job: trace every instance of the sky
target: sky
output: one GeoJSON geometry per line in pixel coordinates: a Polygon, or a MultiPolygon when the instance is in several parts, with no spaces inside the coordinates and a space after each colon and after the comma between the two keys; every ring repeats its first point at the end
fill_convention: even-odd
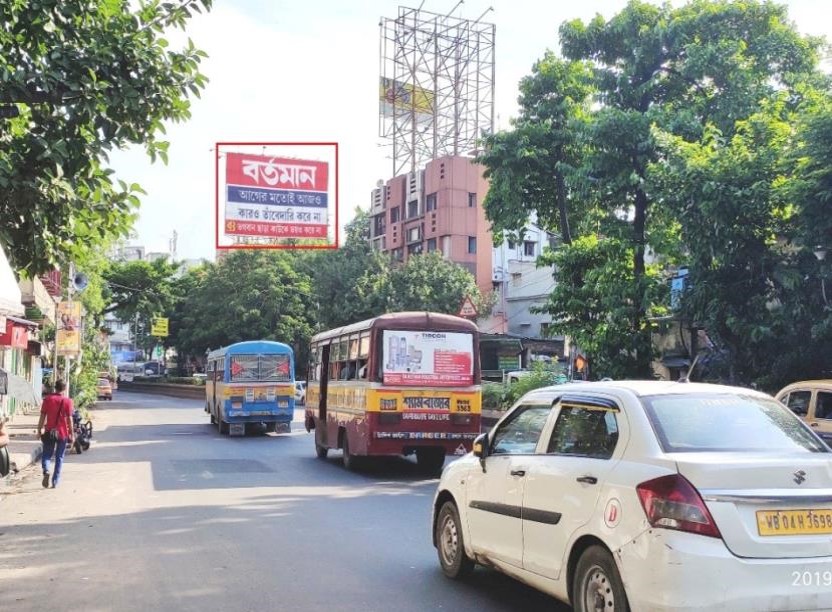
{"type": "MultiPolygon", "coordinates": [[[[215,142],[339,142],[339,209],[341,226],[352,218],[356,207],[368,209],[371,191],[379,180],[392,179],[393,163],[378,133],[379,18],[396,16],[400,5],[419,7],[418,2],[318,0],[215,0],[214,10],[190,20],[186,33],[170,32],[172,45],[181,44],[189,37],[209,55],[200,69],[210,80],[200,98],[192,98],[190,121],[168,125],[169,164],[151,163],[142,147],[116,152],[110,157],[117,176],[129,183],[138,182],[145,190],[132,244],[144,246],[147,251],[167,251],[173,231],[178,231],[177,258],[214,258],[215,142]]],[[[482,20],[496,25],[495,62],[495,101],[497,129],[506,128],[517,110],[518,83],[547,49],[558,50],[557,30],[562,22],[574,19],[588,20],[599,13],[608,19],[625,6],[627,0],[587,0],[578,3],[559,0],[465,0],[453,14],[473,21],[493,7],[482,20]]],[[[827,0],[787,0],[790,15],[801,33],[832,38],[832,3],[827,0]]],[[[422,9],[447,14],[459,0],[424,0],[422,9]]]]}

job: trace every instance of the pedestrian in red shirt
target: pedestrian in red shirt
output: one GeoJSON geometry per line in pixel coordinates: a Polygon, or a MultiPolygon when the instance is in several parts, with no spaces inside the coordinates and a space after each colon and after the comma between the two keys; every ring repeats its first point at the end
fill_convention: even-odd
{"type": "Polygon", "coordinates": [[[68,446],[71,447],[74,438],[73,423],[72,425],[73,404],[70,398],[63,396],[65,385],[61,379],[55,382],[55,392],[47,395],[43,400],[38,428],[38,433],[43,443],[42,463],[43,475],[42,486],[48,489],[50,478],[49,463],[54,453],[55,459],[55,468],[52,483],[53,489],[57,486],[59,481],[64,455],[68,446]]]}

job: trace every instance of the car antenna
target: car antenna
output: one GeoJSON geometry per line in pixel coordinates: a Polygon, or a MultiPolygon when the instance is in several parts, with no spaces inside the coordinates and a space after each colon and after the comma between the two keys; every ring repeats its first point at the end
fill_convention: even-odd
{"type": "Polygon", "coordinates": [[[690,383],[690,377],[700,356],[701,353],[697,353],[693,361],[685,375],[679,378],[677,382],[682,383],[690,383]]]}

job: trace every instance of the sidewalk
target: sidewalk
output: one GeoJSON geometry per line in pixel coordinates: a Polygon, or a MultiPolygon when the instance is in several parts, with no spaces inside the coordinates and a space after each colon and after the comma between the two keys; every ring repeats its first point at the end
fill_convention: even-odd
{"type": "Polygon", "coordinates": [[[37,435],[36,429],[39,418],[39,412],[29,413],[21,412],[15,414],[12,421],[8,422],[5,427],[10,439],[8,446],[7,446],[12,464],[12,470],[8,476],[0,479],[0,487],[7,485],[11,478],[15,476],[15,465],[19,472],[40,459],[42,451],[42,444],[37,435]]]}

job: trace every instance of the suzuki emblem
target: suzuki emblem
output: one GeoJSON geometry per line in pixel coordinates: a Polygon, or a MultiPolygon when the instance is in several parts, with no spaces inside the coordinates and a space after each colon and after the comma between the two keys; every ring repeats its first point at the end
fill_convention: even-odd
{"type": "Polygon", "coordinates": [[[806,472],[802,470],[799,470],[794,473],[794,481],[799,485],[803,483],[806,479],[806,472]]]}

